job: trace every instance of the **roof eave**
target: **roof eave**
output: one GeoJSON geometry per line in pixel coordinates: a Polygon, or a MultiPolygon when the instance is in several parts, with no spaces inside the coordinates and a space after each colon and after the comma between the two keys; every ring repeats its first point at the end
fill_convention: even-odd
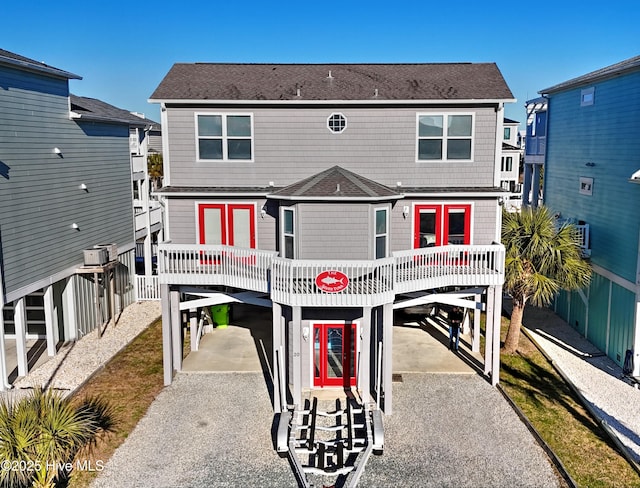
{"type": "Polygon", "coordinates": [[[343,104],[366,105],[385,105],[394,104],[411,105],[448,104],[455,105],[488,104],[514,103],[518,100],[514,98],[470,99],[365,99],[315,100],[307,100],[303,99],[289,100],[218,99],[173,99],[149,98],[147,103],[174,104],[186,104],[219,105],[230,104],[239,105],[302,105],[328,105],[343,104]]]}
{"type": "Polygon", "coordinates": [[[82,80],[81,76],[57,68],[35,64],[3,56],[0,56],[0,63],[3,64],[19,68],[25,70],[44,73],[66,79],[75,79],[82,80]]]}

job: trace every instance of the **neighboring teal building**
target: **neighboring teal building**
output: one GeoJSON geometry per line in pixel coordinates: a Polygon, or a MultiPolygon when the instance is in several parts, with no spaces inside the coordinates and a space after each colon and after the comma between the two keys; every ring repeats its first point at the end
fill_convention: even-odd
{"type": "Polygon", "coordinates": [[[529,140],[526,152],[539,152],[541,146],[544,150],[543,202],[563,220],[569,220],[581,225],[584,232],[585,257],[590,257],[594,273],[589,289],[571,293],[561,293],[556,302],[557,313],[618,364],[624,366],[626,351],[633,351],[633,375],[640,375],[640,247],[640,56],[621,62],[540,91],[546,103],[528,104],[541,112],[529,113],[530,125],[546,121],[546,127],[540,126],[528,131],[534,150],[529,151],[529,140]],[[546,136],[546,145],[535,141],[536,136],[546,136]]]}

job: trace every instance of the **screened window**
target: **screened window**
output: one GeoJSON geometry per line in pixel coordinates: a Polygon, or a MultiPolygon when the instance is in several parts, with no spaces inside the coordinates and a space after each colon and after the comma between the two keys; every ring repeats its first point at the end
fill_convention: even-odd
{"type": "Polygon", "coordinates": [[[387,208],[375,209],[375,259],[378,259],[387,257],[388,237],[388,227],[387,208]]]}
{"type": "Polygon", "coordinates": [[[197,128],[198,160],[239,160],[252,161],[252,115],[202,114],[197,114],[197,128]]]}
{"type": "Polygon", "coordinates": [[[426,115],[418,115],[418,132],[417,161],[452,161],[457,160],[470,161],[472,157],[473,135],[473,116],[465,114],[442,114],[426,115]]]}

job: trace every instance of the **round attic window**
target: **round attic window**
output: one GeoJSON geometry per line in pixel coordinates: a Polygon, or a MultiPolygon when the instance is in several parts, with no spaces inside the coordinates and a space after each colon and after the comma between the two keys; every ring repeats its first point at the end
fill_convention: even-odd
{"type": "Polygon", "coordinates": [[[346,118],[342,114],[338,113],[333,113],[335,114],[331,114],[327,120],[327,125],[329,130],[335,133],[339,133],[343,132],[346,128],[347,124],[346,118]]]}

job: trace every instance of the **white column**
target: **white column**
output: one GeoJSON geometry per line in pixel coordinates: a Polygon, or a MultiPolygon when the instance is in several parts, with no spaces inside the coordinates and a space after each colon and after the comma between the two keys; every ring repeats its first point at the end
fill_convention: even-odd
{"type": "Polygon", "coordinates": [[[10,388],[10,384],[8,382],[8,375],[6,361],[6,349],[4,333],[4,316],[3,312],[4,306],[4,295],[2,291],[2,277],[0,271],[0,391],[4,391],[10,388]]]}
{"type": "Polygon", "coordinates": [[[533,179],[532,186],[531,205],[534,209],[538,207],[539,196],[541,188],[541,180],[540,176],[541,170],[541,165],[535,164],[533,167],[533,179]]]}
{"type": "Polygon", "coordinates": [[[64,318],[64,327],[65,335],[64,339],[67,341],[73,341],[77,340],[78,334],[78,325],[76,313],[76,299],[74,290],[75,286],[74,280],[78,278],[75,275],[68,278],[63,291],[63,298],[64,308],[63,312],[64,318]]]}
{"type": "Polygon", "coordinates": [[[472,352],[479,352],[480,346],[480,334],[481,316],[482,304],[481,295],[477,294],[474,296],[475,304],[473,323],[472,344],[472,352]]]}
{"type": "Polygon", "coordinates": [[[383,307],[383,357],[384,355],[383,363],[384,412],[387,416],[392,414],[392,383],[393,361],[393,311],[392,304],[385,304],[383,307]]]}
{"type": "Polygon", "coordinates": [[[494,335],[494,308],[495,304],[494,295],[495,289],[491,286],[487,288],[486,299],[486,310],[485,317],[486,315],[485,346],[484,371],[484,375],[488,375],[492,372],[493,359],[493,355],[495,352],[493,349],[494,342],[492,339],[494,335]]]}
{"type": "Polygon", "coordinates": [[[197,335],[198,327],[198,318],[197,309],[189,309],[190,325],[190,351],[198,351],[198,339],[197,335]]]}
{"type": "Polygon", "coordinates": [[[172,384],[173,372],[172,350],[171,347],[172,343],[171,332],[171,314],[170,291],[169,285],[161,283],[160,288],[162,316],[162,332],[163,354],[164,386],[172,384]]]}
{"type": "Polygon", "coordinates": [[[47,352],[50,357],[54,356],[57,351],[56,347],[59,340],[59,334],[54,317],[55,310],[53,296],[53,286],[50,285],[45,288],[44,299],[44,304],[45,326],[46,330],[47,352]]]}
{"type": "Polygon", "coordinates": [[[370,400],[370,383],[371,373],[370,366],[371,362],[370,358],[371,344],[371,319],[372,311],[371,307],[363,307],[363,319],[361,325],[360,335],[361,339],[359,348],[359,352],[358,377],[358,385],[363,403],[368,403],[370,400]]]}
{"type": "Polygon", "coordinates": [[[302,393],[301,370],[302,366],[301,357],[301,307],[295,306],[292,311],[292,332],[291,336],[292,346],[292,352],[293,356],[292,361],[293,369],[292,373],[293,385],[293,403],[297,405],[302,405],[302,393]]]}
{"type": "Polygon", "coordinates": [[[283,400],[286,402],[286,400],[281,398],[281,389],[283,385],[279,384],[283,376],[282,371],[285,366],[285,362],[281,354],[285,349],[282,343],[281,327],[282,317],[280,304],[274,302],[272,305],[272,362],[273,366],[272,370],[273,376],[272,380],[273,386],[273,406],[274,412],[281,412],[283,409],[283,400]]]}
{"type": "Polygon", "coordinates": [[[171,313],[171,324],[172,332],[171,330],[173,365],[175,371],[181,371],[182,367],[182,358],[183,352],[181,320],[180,301],[180,295],[178,291],[170,291],[171,313]]]}
{"type": "Polygon", "coordinates": [[[28,372],[28,366],[26,346],[26,317],[25,298],[23,297],[14,302],[14,317],[16,344],[16,350],[18,365],[18,376],[25,376],[28,372]]]}
{"type": "Polygon", "coordinates": [[[522,206],[530,206],[531,201],[530,200],[530,195],[532,179],[532,164],[526,162],[524,165],[523,185],[522,202],[522,206]]]}
{"type": "Polygon", "coordinates": [[[502,298],[502,286],[500,285],[494,287],[494,332],[492,337],[493,343],[492,348],[493,352],[492,361],[491,383],[494,387],[499,383],[500,363],[500,346],[501,324],[502,298]]]}

